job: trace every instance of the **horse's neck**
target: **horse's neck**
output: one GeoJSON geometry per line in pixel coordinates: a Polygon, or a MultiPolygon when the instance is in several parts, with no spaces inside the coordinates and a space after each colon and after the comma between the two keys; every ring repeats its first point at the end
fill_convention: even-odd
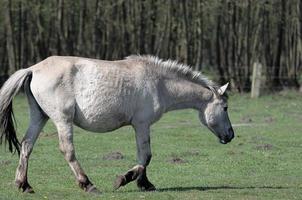
{"type": "Polygon", "coordinates": [[[195,109],[199,109],[203,103],[205,103],[210,100],[212,96],[212,92],[209,90],[195,83],[185,80],[173,79],[169,79],[164,81],[164,91],[162,92],[164,97],[164,105],[165,103],[166,112],[169,111],[173,110],[191,108],[195,109]]]}

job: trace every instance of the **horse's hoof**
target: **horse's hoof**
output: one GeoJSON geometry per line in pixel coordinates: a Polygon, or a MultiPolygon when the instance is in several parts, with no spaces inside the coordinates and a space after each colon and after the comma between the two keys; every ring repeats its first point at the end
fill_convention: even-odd
{"type": "Polygon", "coordinates": [[[137,183],[138,188],[142,191],[155,191],[156,189],[156,188],[152,183],[147,180],[145,180],[141,182],[139,180],[137,183]]]}
{"type": "Polygon", "coordinates": [[[156,187],[153,185],[145,189],[145,191],[156,191],[156,187]]]}
{"type": "Polygon", "coordinates": [[[147,183],[143,184],[141,184],[137,183],[138,188],[142,191],[155,191],[156,189],[156,188],[153,184],[148,181],[147,183]]]}
{"type": "Polygon", "coordinates": [[[96,195],[100,195],[101,193],[93,184],[91,187],[87,188],[86,192],[92,194],[96,195]]]}
{"type": "Polygon", "coordinates": [[[27,193],[35,193],[33,189],[26,180],[26,181],[23,182],[19,181],[15,181],[15,183],[19,190],[22,190],[22,192],[27,193]]]}
{"type": "Polygon", "coordinates": [[[31,194],[35,193],[33,189],[34,188],[29,187],[23,190],[24,193],[31,193],[31,194]]]}
{"type": "Polygon", "coordinates": [[[124,175],[121,175],[117,176],[117,177],[114,183],[114,190],[116,190],[122,186],[125,185],[126,181],[126,179],[124,175]]]}
{"type": "Polygon", "coordinates": [[[151,192],[152,191],[156,191],[156,187],[153,185],[149,186],[145,187],[147,186],[140,187],[138,188],[142,191],[151,192]]]}

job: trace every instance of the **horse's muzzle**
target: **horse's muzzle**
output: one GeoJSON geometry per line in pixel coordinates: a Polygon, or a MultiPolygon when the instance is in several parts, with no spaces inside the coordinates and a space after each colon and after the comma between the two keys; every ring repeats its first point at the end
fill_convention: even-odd
{"type": "Polygon", "coordinates": [[[224,134],[224,137],[220,138],[220,140],[219,140],[221,144],[226,144],[230,142],[231,142],[231,141],[234,137],[234,132],[232,127],[231,126],[228,130],[228,132],[225,136],[224,134]]]}

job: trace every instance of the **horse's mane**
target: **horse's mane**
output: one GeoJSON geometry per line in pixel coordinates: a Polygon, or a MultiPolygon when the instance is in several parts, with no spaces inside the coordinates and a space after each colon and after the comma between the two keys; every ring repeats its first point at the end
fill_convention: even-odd
{"type": "Polygon", "coordinates": [[[125,58],[129,60],[134,60],[146,63],[148,66],[160,68],[156,71],[158,71],[161,73],[172,74],[170,73],[175,74],[179,77],[185,78],[185,79],[198,84],[204,87],[209,89],[215,93],[217,93],[217,91],[219,87],[216,83],[208,79],[208,78],[201,74],[201,72],[195,71],[188,65],[177,62],[178,61],[167,59],[169,60],[163,60],[155,56],[149,55],[132,55],[125,58]]]}

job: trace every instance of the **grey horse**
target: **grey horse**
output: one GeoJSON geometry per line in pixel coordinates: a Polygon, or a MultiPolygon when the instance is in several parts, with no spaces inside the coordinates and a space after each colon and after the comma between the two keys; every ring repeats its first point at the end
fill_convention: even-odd
{"type": "Polygon", "coordinates": [[[8,143],[10,151],[18,151],[20,158],[16,172],[15,183],[24,192],[34,192],[28,181],[27,174],[29,157],[36,141],[42,129],[49,118],[53,121],[58,131],[59,147],[74,174],[79,185],[85,192],[99,193],[98,189],[93,185],[77,160],[73,143],[73,125],[95,132],[108,132],[130,124],[135,129],[137,150],[137,165],[122,175],[118,176],[115,182],[116,189],[132,181],[137,180],[137,185],[140,189],[148,191],[156,189],[148,179],[146,169],[151,160],[150,137],[150,126],[161,118],[163,113],[174,110],[191,108],[199,111],[199,120],[217,136],[222,144],[230,142],[235,135],[227,113],[227,100],[224,94],[227,88],[227,84],[221,87],[187,66],[171,60],[162,60],[153,56],[130,56],[123,60],[113,61],[108,61],[77,57],[52,56],[26,69],[22,69],[14,73],[5,83],[0,92],[0,109],[1,143],[3,139],[8,143]],[[12,99],[23,86],[28,100],[30,111],[30,124],[21,143],[17,139],[13,121],[12,99]]]}

